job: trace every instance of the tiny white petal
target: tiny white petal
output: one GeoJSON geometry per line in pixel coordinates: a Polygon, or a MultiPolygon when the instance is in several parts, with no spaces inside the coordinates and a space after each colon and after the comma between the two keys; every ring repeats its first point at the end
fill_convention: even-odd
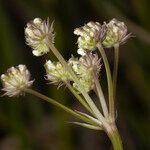
{"type": "Polygon", "coordinates": [[[36,24],[41,24],[42,23],[42,19],[40,18],[36,18],[32,21],[36,24]]]}
{"type": "Polygon", "coordinates": [[[38,50],[33,50],[32,53],[36,56],[41,56],[42,55],[41,52],[37,51],[38,50]]]}
{"type": "Polygon", "coordinates": [[[84,50],[80,48],[77,50],[77,53],[82,56],[85,56],[86,54],[85,50],[84,50]]]}

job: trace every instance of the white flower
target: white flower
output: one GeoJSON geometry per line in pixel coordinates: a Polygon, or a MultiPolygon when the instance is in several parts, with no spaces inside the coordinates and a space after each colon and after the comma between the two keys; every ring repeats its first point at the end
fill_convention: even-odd
{"type": "Polygon", "coordinates": [[[7,70],[6,74],[2,74],[1,76],[1,80],[3,85],[3,89],[1,90],[5,91],[5,94],[3,95],[6,95],[10,97],[19,95],[23,95],[24,94],[23,89],[30,87],[33,83],[33,81],[29,81],[30,79],[30,73],[27,69],[25,65],[19,65],[16,67],[12,67],[7,70]]]}
{"type": "Polygon", "coordinates": [[[58,84],[60,87],[63,83],[63,81],[67,81],[69,80],[69,76],[67,71],[65,70],[64,69],[62,65],[61,66],[60,62],[51,62],[49,59],[45,64],[44,66],[46,70],[47,75],[46,76],[47,78],[46,79],[50,81],[52,82],[50,83],[58,84]]]}
{"type": "Polygon", "coordinates": [[[96,49],[96,46],[98,42],[103,41],[103,40],[105,36],[106,30],[105,25],[100,25],[100,23],[96,22],[91,22],[93,21],[89,22],[83,26],[79,28],[77,28],[74,30],[74,34],[78,35],[79,36],[78,39],[78,46],[79,48],[78,53],[82,55],[82,56],[85,55],[86,51],[92,51],[96,49]]]}
{"type": "Polygon", "coordinates": [[[85,56],[86,55],[86,51],[83,49],[79,48],[77,51],[78,54],[82,56],[85,56]]]}
{"type": "Polygon", "coordinates": [[[107,33],[105,39],[102,43],[104,46],[110,48],[108,47],[112,47],[116,44],[123,44],[131,35],[131,33],[127,34],[127,27],[124,23],[124,22],[119,21],[115,19],[113,19],[107,24],[105,23],[107,27],[107,33]]]}
{"type": "Polygon", "coordinates": [[[51,25],[50,25],[49,21],[49,17],[47,20],[43,20],[39,18],[35,18],[34,20],[29,22],[28,24],[27,22],[27,27],[25,29],[25,36],[27,44],[28,45],[34,50],[32,51],[35,56],[40,56],[47,53],[48,52],[49,52],[48,42],[49,44],[49,42],[54,43],[54,38],[55,36],[53,28],[53,21],[51,25]]]}

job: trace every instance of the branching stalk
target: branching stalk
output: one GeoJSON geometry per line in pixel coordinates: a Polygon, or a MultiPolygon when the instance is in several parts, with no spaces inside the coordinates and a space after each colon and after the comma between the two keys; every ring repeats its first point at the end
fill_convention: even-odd
{"type": "Polygon", "coordinates": [[[109,108],[110,114],[113,120],[115,117],[114,102],[113,91],[113,87],[111,73],[108,60],[104,50],[100,42],[99,44],[98,42],[97,46],[99,50],[103,60],[106,71],[107,78],[108,88],[109,103],[109,108]]]}
{"type": "Polygon", "coordinates": [[[98,126],[91,125],[86,123],[74,122],[70,122],[70,123],[78,125],[89,129],[96,130],[102,130],[102,128],[98,126]]]}
{"type": "Polygon", "coordinates": [[[44,100],[62,109],[68,113],[80,119],[85,122],[92,124],[94,123],[94,124],[96,123],[86,117],[81,115],[75,111],[74,111],[71,109],[56,101],[55,100],[48,97],[38,92],[31,89],[23,89],[24,92],[31,94],[44,100]]]}
{"type": "Polygon", "coordinates": [[[87,103],[88,102],[84,102],[86,101],[73,89],[72,85],[69,84],[71,83],[65,82],[65,84],[66,84],[68,88],[77,99],[89,112],[91,112],[92,115],[93,113],[93,112],[87,103]]]}
{"type": "Polygon", "coordinates": [[[114,47],[114,63],[113,76],[113,91],[114,101],[116,96],[116,92],[117,78],[118,69],[119,57],[119,46],[117,43],[114,47]]]}
{"type": "Polygon", "coordinates": [[[97,76],[93,71],[93,76],[96,88],[97,93],[99,98],[102,109],[105,117],[108,117],[108,110],[106,102],[102,89],[99,81],[97,76]]]}
{"type": "Polygon", "coordinates": [[[86,100],[92,110],[97,118],[101,121],[104,121],[104,117],[103,116],[96,106],[94,102],[93,102],[91,98],[84,89],[82,85],[80,83],[77,77],[73,71],[72,70],[70,66],[69,67],[65,60],[59,52],[52,43],[49,42],[49,45],[48,45],[51,50],[57,58],[65,68],[70,74],[72,77],[74,81],[77,85],[80,91],[86,100]]]}

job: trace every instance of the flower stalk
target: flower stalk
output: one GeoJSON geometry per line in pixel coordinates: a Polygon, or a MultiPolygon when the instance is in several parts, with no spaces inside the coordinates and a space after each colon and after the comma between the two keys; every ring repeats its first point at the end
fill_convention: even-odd
{"type": "Polygon", "coordinates": [[[24,89],[23,90],[23,91],[30,94],[40,98],[43,100],[44,100],[58,107],[59,108],[63,109],[63,110],[72,115],[82,120],[83,121],[85,121],[87,123],[93,124],[93,122],[95,126],[95,124],[98,125],[96,123],[92,121],[86,117],[85,117],[81,115],[75,111],[74,111],[71,109],[58,102],[57,101],[46,96],[38,92],[31,89],[26,88],[24,89]]]}
{"type": "Polygon", "coordinates": [[[115,45],[114,46],[114,63],[113,76],[113,91],[114,101],[116,96],[116,92],[117,78],[118,69],[119,59],[119,45],[117,44],[115,45]]]}
{"type": "Polygon", "coordinates": [[[96,88],[96,92],[99,98],[102,109],[105,117],[107,118],[109,114],[108,115],[108,110],[105,98],[100,84],[97,76],[94,72],[93,75],[93,76],[96,88]]]}
{"type": "Polygon", "coordinates": [[[111,73],[108,60],[104,50],[101,44],[102,43],[98,43],[97,46],[100,53],[104,62],[104,64],[106,71],[107,79],[108,87],[108,91],[109,105],[109,112],[112,119],[115,120],[115,113],[114,106],[113,91],[113,87],[111,73]]]}
{"type": "Polygon", "coordinates": [[[74,89],[70,83],[66,82],[64,83],[66,84],[68,88],[77,99],[89,112],[93,114],[93,112],[89,106],[86,102],[74,89]]]}

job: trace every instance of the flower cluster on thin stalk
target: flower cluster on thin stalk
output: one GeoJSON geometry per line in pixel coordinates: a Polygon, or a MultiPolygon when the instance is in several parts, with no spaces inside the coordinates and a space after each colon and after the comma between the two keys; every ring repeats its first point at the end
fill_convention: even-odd
{"type": "Polygon", "coordinates": [[[78,125],[88,128],[98,130],[104,130],[108,135],[115,149],[115,142],[120,146],[120,150],[122,149],[122,147],[115,123],[115,112],[116,110],[114,101],[115,101],[116,82],[118,67],[119,45],[124,43],[130,36],[130,34],[127,34],[127,26],[122,22],[116,19],[112,19],[110,22],[101,24],[99,22],[95,22],[91,21],[81,27],[75,29],[74,32],[78,37],[77,43],[78,47],[77,53],[80,55],[77,57],[72,56],[67,62],[59,52],[54,45],[54,41],[55,35],[53,27],[53,21],[50,25],[49,19],[43,20],[39,18],[35,18],[34,20],[29,22],[25,29],[25,36],[26,42],[32,49],[33,55],[37,56],[41,56],[45,54],[49,54],[51,51],[55,55],[58,61],[52,62],[51,60],[47,60],[44,65],[46,72],[45,78],[48,83],[54,84],[58,86],[66,85],[68,88],[81,104],[86,108],[89,113],[80,112],[67,107],[60,103],[30,88],[34,80],[30,81],[30,74],[25,65],[20,65],[16,67],[12,67],[8,69],[7,73],[1,75],[1,79],[3,86],[4,95],[6,95],[10,97],[20,95],[24,95],[24,93],[29,93],[41,98],[64,110],[69,113],[81,120],[83,122],[72,122],[78,125]],[[108,86],[108,98],[105,98],[101,86],[101,82],[99,82],[100,73],[102,64],[101,60],[103,61],[106,71],[108,86]],[[114,47],[114,65],[113,76],[111,73],[107,57],[104,50],[105,46],[107,48],[114,47]],[[98,98],[102,109],[99,109],[94,100],[88,93],[93,90],[98,98]],[[111,132],[115,132],[116,136],[115,137],[116,141],[113,138],[111,132]],[[108,102],[105,100],[108,99],[108,102]]]}

